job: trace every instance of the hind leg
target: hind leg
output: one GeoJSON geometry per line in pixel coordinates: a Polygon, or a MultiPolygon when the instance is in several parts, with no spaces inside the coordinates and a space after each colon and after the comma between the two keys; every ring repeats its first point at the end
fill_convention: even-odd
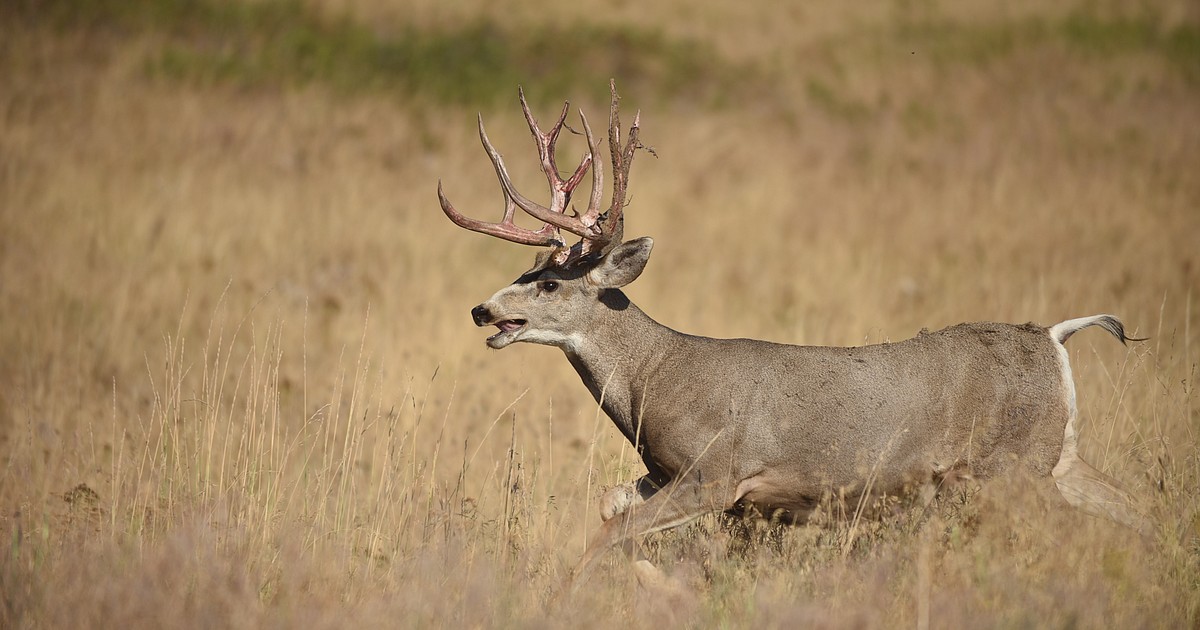
{"type": "Polygon", "coordinates": [[[1063,455],[1052,472],[1058,490],[1071,505],[1090,514],[1107,518],[1130,527],[1144,534],[1149,532],[1149,524],[1146,519],[1137,509],[1133,497],[1121,487],[1114,479],[1098,470],[1079,457],[1074,448],[1068,450],[1065,446],[1063,455]]]}
{"type": "MultiPolygon", "coordinates": [[[[1052,476],[1060,493],[1073,506],[1091,514],[1108,518],[1128,526],[1144,534],[1150,532],[1150,523],[1137,508],[1133,497],[1113,479],[1093,467],[1081,458],[1077,451],[1077,434],[1075,429],[1077,414],[1075,394],[1067,352],[1061,345],[1062,340],[1055,337],[1059,344],[1057,349],[1063,370],[1066,416],[1061,453],[1058,461],[1052,470],[1052,476]]],[[[1124,332],[1118,329],[1119,334],[1113,333],[1124,341],[1124,332]]]]}

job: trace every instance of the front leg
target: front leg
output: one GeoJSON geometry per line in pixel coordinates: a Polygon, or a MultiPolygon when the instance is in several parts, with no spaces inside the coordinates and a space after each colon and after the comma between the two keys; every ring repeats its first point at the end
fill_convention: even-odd
{"type": "Polygon", "coordinates": [[[613,546],[639,536],[679,526],[707,513],[723,511],[732,508],[736,500],[734,486],[727,481],[701,482],[697,476],[674,480],[639,503],[632,502],[622,511],[607,519],[589,543],[582,557],[572,574],[570,590],[574,591],[585,582],[604,552],[613,546]]]}
{"type": "Polygon", "coordinates": [[[659,490],[659,485],[653,482],[650,475],[646,475],[638,479],[613,487],[603,494],[600,500],[600,514],[603,521],[607,521],[617,515],[625,512],[633,506],[642,504],[659,490]]]}

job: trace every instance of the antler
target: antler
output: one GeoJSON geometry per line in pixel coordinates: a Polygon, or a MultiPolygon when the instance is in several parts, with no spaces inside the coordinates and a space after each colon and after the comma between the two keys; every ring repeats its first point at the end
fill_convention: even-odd
{"type": "Polygon", "coordinates": [[[611,101],[609,125],[609,141],[614,173],[613,199],[608,209],[601,213],[604,174],[602,164],[595,160],[598,148],[586,116],[579,111],[588,150],[570,177],[564,180],[559,174],[555,158],[555,144],[569,111],[569,102],[565,102],[557,121],[547,132],[543,132],[530,111],[523,92],[519,88],[519,100],[539,153],[540,161],[550,187],[551,201],[549,206],[544,206],[524,196],[513,186],[502,157],[489,140],[480,114],[478,124],[481,141],[496,171],[505,200],[504,216],[500,222],[490,223],[466,217],[456,210],[445,196],[439,179],[438,194],[442,209],[449,219],[461,227],[521,244],[553,247],[544,263],[565,266],[597,254],[602,255],[621,242],[623,230],[623,212],[630,168],[634,151],[641,146],[637,140],[640,112],[635,117],[626,146],[620,146],[619,98],[614,81],[610,81],[611,101]],[[592,187],[587,209],[581,214],[574,210],[567,214],[572,195],[589,169],[592,169],[592,187]],[[545,224],[537,231],[517,226],[512,220],[517,206],[545,224]],[[565,246],[560,230],[579,236],[581,240],[571,247],[565,246]]]}

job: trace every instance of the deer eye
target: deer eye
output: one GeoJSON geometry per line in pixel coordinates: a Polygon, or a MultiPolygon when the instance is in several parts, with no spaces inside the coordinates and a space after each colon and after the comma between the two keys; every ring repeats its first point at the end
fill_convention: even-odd
{"type": "Polygon", "coordinates": [[[560,285],[557,281],[550,280],[542,282],[541,287],[542,291],[548,293],[552,293],[558,290],[560,285]]]}

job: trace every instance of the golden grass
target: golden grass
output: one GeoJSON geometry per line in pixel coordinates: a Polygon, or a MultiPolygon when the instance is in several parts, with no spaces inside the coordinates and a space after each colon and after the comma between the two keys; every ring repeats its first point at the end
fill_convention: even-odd
{"type": "MultiPolygon", "coordinates": [[[[500,11],[498,3],[414,3],[402,15],[387,2],[325,2],[320,9],[382,24],[443,26],[484,13],[501,25],[588,23],[654,27],[670,37],[698,39],[770,79],[714,108],[656,94],[624,93],[626,110],[643,109],[643,138],[660,156],[638,155],[626,232],[656,236],[654,260],[629,293],[651,316],[686,332],[818,344],[860,344],[975,319],[1045,322],[1111,311],[1148,342],[1124,349],[1097,332],[1069,342],[1080,401],[1084,456],[1144,498],[1158,525],[1147,539],[1058,506],[1021,485],[942,497],[929,513],[904,508],[877,522],[782,529],[714,518],[647,540],[649,552],[691,588],[691,596],[658,602],[639,590],[618,552],[580,598],[557,610],[546,605],[599,521],[594,503],[602,487],[639,476],[639,464],[555,349],[527,346],[488,352],[467,310],[527,267],[533,252],[460,231],[442,217],[433,194],[439,177],[458,207],[479,217],[499,212],[499,190],[474,133],[474,107],[434,107],[389,90],[345,95],[318,83],[262,88],[171,80],[145,70],[160,38],[18,20],[0,28],[0,526],[0,625],[9,627],[170,626],[507,626],[715,624],[743,626],[1193,626],[1200,622],[1200,422],[1195,397],[1200,249],[1200,83],[1172,48],[1121,35],[1122,6],[1100,9],[1095,33],[1055,27],[1073,10],[1019,4],[997,11],[980,4],[754,10],[730,3],[631,3],[597,15],[569,3],[500,11]]],[[[510,106],[479,105],[523,190],[541,189],[514,90],[510,106]]],[[[1133,16],[1162,30],[1198,28],[1194,7],[1165,3],[1133,16]]],[[[591,113],[605,108],[591,93],[573,96],[591,113]]]]}

